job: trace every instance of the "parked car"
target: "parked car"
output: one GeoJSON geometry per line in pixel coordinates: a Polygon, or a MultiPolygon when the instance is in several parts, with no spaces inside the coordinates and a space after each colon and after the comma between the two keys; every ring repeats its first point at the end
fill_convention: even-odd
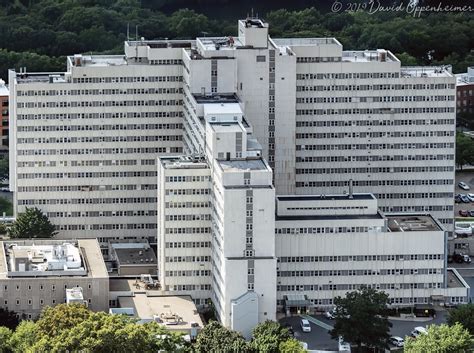
{"type": "Polygon", "coordinates": [[[459,215],[463,217],[467,217],[469,216],[469,212],[466,210],[459,210],[459,215]]]}
{"type": "Polygon", "coordinates": [[[397,347],[403,347],[404,345],[404,339],[400,337],[396,336],[393,336],[389,338],[389,343],[397,347]]]}
{"type": "Polygon", "coordinates": [[[351,352],[351,347],[349,343],[344,341],[343,337],[341,336],[339,336],[339,341],[338,339],[339,347],[339,352],[351,352]]]}
{"type": "Polygon", "coordinates": [[[471,263],[472,261],[469,255],[463,254],[465,255],[462,255],[464,263],[471,263]]]}
{"type": "Polygon", "coordinates": [[[427,334],[427,332],[426,328],[422,327],[416,327],[412,330],[411,335],[411,336],[415,338],[422,334],[427,334]]]}
{"type": "Polygon", "coordinates": [[[291,336],[294,336],[294,331],[292,325],[290,323],[286,323],[284,326],[289,332],[291,336]]]}
{"type": "Polygon", "coordinates": [[[335,309],[331,309],[333,310],[327,311],[325,312],[324,315],[326,318],[331,320],[335,319],[335,309]]]}
{"type": "Polygon", "coordinates": [[[302,319],[300,323],[301,328],[303,332],[311,332],[311,327],[309,321],[305,319],[302,319]]]}
{"type": "Polygon", "coordinates": [[[469,193],[466,195],[468,199],[472,202],[474,202],[474,195],[473,193],[469,193]]]}
{"type": "Polygon", "coordinates": [[[454,262],[459,263],[464,263],[464,258],[462,253],[453,253],[452,258],[454,262]]]}
{"type": "Polygon", "coordinates": [[[8,186],[4,187],[0,187],[0,191],[5,192],[9,192],[10,190],[8,186]]]}
{"type": "Polygon", "coordinates": [[[461,194],[456,194],[454,199],[455,201],[455,203],[460,203],[462,202],[461,198],[461,194]]]}
{"type": "Polygon", "coordinates": [[[470,210],[469,212],[469,216],[472,217],[474,217],[474,210],[470,210]]]}
{"type": "Polygon", "coordinates": [[[470,190],[470,189],[469,185],[464,182],[463,183],[462,181],[458,183],[458,185],[461,189],[466,190],[470,190]]]}
{"type": "MultiPolygon", "coordinates": [[[[455,234],[461,237],[467,237],[472,235],[472,228],[470,224],[468,223],[455,222],[455,234]]],[[[469,213],[473,212],[474,211],[470,211],[469,213]]]]}
{"type": "Polygon", "coordinates": [[[461,201],[464,203],[469,203],[471,202],[469,198],[468,199],[467,195],[461,195],[461,201]]]}

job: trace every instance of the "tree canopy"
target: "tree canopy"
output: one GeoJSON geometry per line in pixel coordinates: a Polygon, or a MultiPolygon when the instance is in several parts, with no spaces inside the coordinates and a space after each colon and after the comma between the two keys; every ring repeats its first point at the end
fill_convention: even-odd
{"type": "MultiPolygon", "coordinates": [[[[291,338],[290,334],[287,328],[284,327],[277,322],[269,320],[261,323],[254,328],[252,333],[253,333],[252,347],[258,352],[267,353],[279,353],[280,345],[285,342],[291,338]]],[[[290,343],[286,344],[289,345],[290,343]]]]}
{"type": "Polygon", "coordinates": [[[369,347],[387,348],[387,340],[390,336],[389,332],[391,325],[387,318],[387,314],[388,294],[369,288],[363,288],[357,291],[348,292],[344,298],[338,296],[333,300],[336,307],[334,328],[330,332],[333,338],[343,337],[345,341],[360,347],[364,344],[369,347]]]}
{"type": "Polygon", "coordinates": [[[154,322],[139,324],[134,319],[121,315],[112,315],[102,312],[91,312],[85,306],[61,304],[53,308],[45,308],[37,322],[27,321],[22,321],[13,333],[0,328],[0,338],[5,337],[6,341],[0,346],[0,350],[31,353],[36,352],[75,352],[120,353],[137,352],[150,353],[159,351],[174,352],[190,352],[190,347],[182,338],[180,334],[172,333],[165,328],[154,322]]]}
{"type": "Polygon", "coordinates": [[[450,311],[447,319],[447,323],[452,326],[456,324],[456,323],[460,323],[463,327],[467,329],[471,335],[474,335],[474,304],[465,304],[467,305],[462,305],[450,311]]]}
{"type": "Polygon", "coordinates": [[[432,325],[428,327],[428,333],[420,335],[415,339],[409,338],[405,341],[404,352],[409,353],[429,352],[450,353],[468,352],[472,347],[472,337],[467,329],[465,329],[461,324],[457,323],[452,326],[449,326],[445,324],[439,325],[432,325]]]}
{"type": "Polygon", "coordinates": [[[470,164],[474,164],[474,140],[463,133],[459,131],[456,136],[456,163],[459,168],[462,169],[463,165],[470,164]]]}
{"type": "Polygon", "coordinates": [[[13,330],[18,326],[20,321],[17,313],[14,312],[4,308],[0,308],[0,327],[5,327],[13,330]]]}
{"type": "Polygon", "coordinates": [[[50,222],[48,217],[42,213],[42,211],[36,207],[32,208],[27,207],[24,213],[21,213],[13,224],[10,229],[10,236],[13,238],[50,238],[57,234],[54,225],[50,222]]]}
{"type": "Polygon", "coordinates": [[[250,347],[241,334],[224,327],[214,320],[209,323],[199,332],[196,342],[194,346],[195,351],[199,353],[216,352],[241,353],[248,353],[252,352],[250,347]]]}
{"type": "MultiPolygon", "coordinates": [[[[66,65],[65,56],[85,52],[122,54],[128,26],[134,39],[137,27],[138,36],[149,39],[166,38],[192,38],[206,34],[210,36],[236,35],[236,21],[243,13],[228,11],[226,18],[215,13],[208,16],[198,12],[201,4],[189,4],[195,8],[188,9],[183,6],[170,6],[173,10],[166,12],[165,0],[158,1],[116,0],[87,1],[65,0],[22,0],[10,1],[0,0],[0,75],[5,79],[9,68],[27,67],[27,71],[63,71],[66,65]]],[[[275,37],[310,37],[333,36],[339,39],[347,50],[384,48],[400,55],[403,64],[453,64],[455,72],[465,72],[468,65],[472,65],[474,54],[471,50],[474,46],[474,16],[466,13],[431,12],[418,17],[398,11],[370,13],[362,11],[333,13],[322,3],[316,8],[293,10],[283,9],[281,0],[265,7],[265,12],[261,14],[270,25],[270,34],[275,37]]]]}

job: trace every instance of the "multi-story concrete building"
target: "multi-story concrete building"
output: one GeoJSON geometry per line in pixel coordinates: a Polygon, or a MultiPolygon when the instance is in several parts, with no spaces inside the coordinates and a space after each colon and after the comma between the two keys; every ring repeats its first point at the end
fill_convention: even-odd
{"type": "Polygon", "coordinates": [[[37,317],[45,306],[52,306],[63,303],[71,302],[71,296],[78,300],[76,293],[70,290],[76,288],[83,295],[81,301],[94,311],[107,311],[109,307],[109,280],[107,270],[97,240],[93,239],[83,239],[66,243],[60,240],[13,240],[0,242],[0,307],[25,315],[29,319],[37,317]]]}
{"type": "Polygon", "coordinates": [[[455,114],[455,80],[448,67],[424,68],[403,68],[397,58],[387,50],[345,51],[335,38],[271,39],[268,35],[268,25],[259,19],[247,19],[238,22],[239,37],[199,38],[192,41],[126,41],[124,56],[68,56],[68,71],[60,74],[10,72],[11,110],[11,187],[15,192],[15,211],[20,212],[27,206],[39,206],[59,228],[61,236],[72,237],[126,238],[131,237],[153,239],[156,231],[156,157],[181,153],[203,153],[204,125],[200,123],[202,112],[195,114],[196,104],[214,94],[241,102],[244,119],[253,125],[253,134],[262,145],[262,155],[273,169],[274,184],[278,194],[313,194],[342,193],[352,178],[357,192],[372,192],[379,200],[379,207],[385,212],[430,212],[451,230],[453,217],[455,114]]]}
{"type": "MultiPolygon", "coordinates": [[[[9,124],[9,113],[8,109],[9,101],[9,91],[7,86],[6,86],[4,81],[0,79],[0,107],[1,129],[1,145],[8,148],[9,124]]],[[[3,148],[1,151],[5,150],[3,148]]]]}
{"type": "Polygon", "coordinates": [[[278,283],[277,287],[278,307],[289,311],[331,306],[335,296],[344,296],[346,292],[366,286],[388,293],[393,307],[447,303],[468,303],[469,287],[456,270],[446,268],[446,255],[447,235],[442,225],[428,214],[382,214],[377,208],[377,201],[372,194],[347,194],[342,195],[294,196],[277,196],[276,217],[275,223],[278,283]],[[295,299],[304,296],[304,301],[295,299]]]}

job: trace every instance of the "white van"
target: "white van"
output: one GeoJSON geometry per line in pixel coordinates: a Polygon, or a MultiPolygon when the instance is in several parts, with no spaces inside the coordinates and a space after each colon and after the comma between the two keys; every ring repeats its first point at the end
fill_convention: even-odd
{"type": "Polygon", "coordinates": [[[305,319],[302,319],[300,325],[303,332],[311,332],[311,327],[309,321],[305,319]]]}
{"type": "Polygon", "coordinates": [[[411,336],[415,338],[422,334],[427,334],[427,331],[425,327],[415,327],[411,333],[411,336]]]}
{"type": "Polygon", "coordinates": [[[456,235],[460,235],[460,236],[464,235],[471,236],[473,232],[472,226],[471,223],[465,222],[455,222],[455,231],[456,235]]]}

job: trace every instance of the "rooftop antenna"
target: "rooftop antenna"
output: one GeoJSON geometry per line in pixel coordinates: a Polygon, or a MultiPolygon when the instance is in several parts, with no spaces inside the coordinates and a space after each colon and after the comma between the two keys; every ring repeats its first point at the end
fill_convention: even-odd
{"type": "Polygon", "coordinates": [[[130,23],[127,23],[127,41],[131,40],[130,39],[130,23]]]}
{"type": "Polygon", "coordinates": [[[201,31],[201,33],[205,38],[208,34],[209,33],[205,31],[201,31]]]}
{"type": "Polygon", "coordinates": [[[252,6],[251,11],[251,19],[255,18],[254,17],[254,11],[252,6]]]}
{"type": "Polygon", "coordinates": [[[135,61],[138,61],[138,25],[136,25],[135,32],[135,38],[136,44],[135,42],[136,50],[136,54],[135,61]]]}

